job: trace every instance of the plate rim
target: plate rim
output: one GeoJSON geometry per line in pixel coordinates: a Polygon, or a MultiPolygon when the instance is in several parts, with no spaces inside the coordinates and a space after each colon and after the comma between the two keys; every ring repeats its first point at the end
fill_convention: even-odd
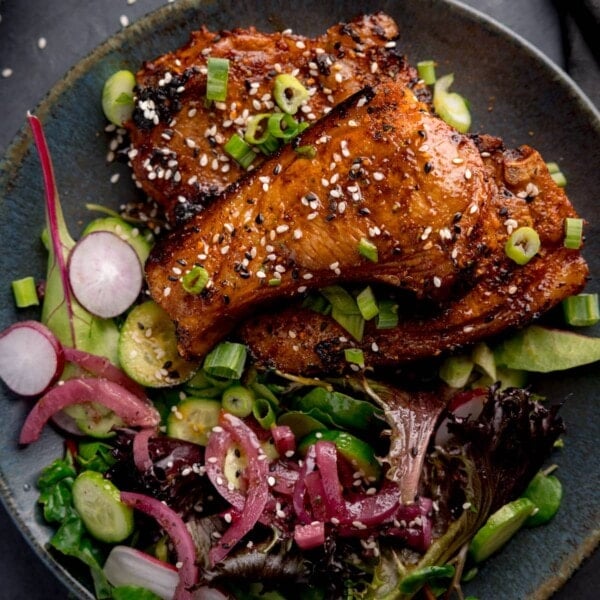
{"type": "MultiPolygon", "coordinates": [[[[180,16],[188,10],[201,7],[205,4],[209,4],[209,0],[181,0],[159,7],[141,17],[126,28],[113,34],[75,63],[45,94],[32,112],[45,122],[58,99],[97,63],[110,53],[118,50],[136,38],[165,25],[172,15],[180,16]]],[[[559,66],[528,40],[496,19],[477,9],[458,0],[426,0],[432,11],[437,6],[443,6],[499,35],[540,63],[572,97],[590,120],[590,124],[600,133],[600,111],[575,81],[559,66]]],[[[56,559],[53,555],[33,534],[18,511],[11,489],[0,464],[0,501],[21,535],[41,561],[69,591],[86,600],[95,598],[90,590],[56,559]]],[[[600,530],[596,529],[563,559],[563,566],[568,562],[568,568],[558,570],[555,575],[545,580],[530,598],[537,600],[547,598],[565,584],[585,559],[589,557],[600,544],[600,530]]],[[[10,187],[11,178],[19,172],[21,165],[32,145],[32,138],[25,120],[0,159],[0,188],[10,187]]]]}

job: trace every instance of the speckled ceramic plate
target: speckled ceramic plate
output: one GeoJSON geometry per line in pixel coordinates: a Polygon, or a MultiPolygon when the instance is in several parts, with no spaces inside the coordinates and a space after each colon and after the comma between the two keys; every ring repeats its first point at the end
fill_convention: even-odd
{"type": "MultiPolygon", "coordinates": [[[[75,232],[88,217],[85,202],[98,202],[116,206],[130,198],[134,191],[126,175],[114,186],[109,177],[121,167],[105,163],[106,140],[99,98],[104,79],[119,67],[135,70],[143,60],[176,48],[187,40],[188,32],[204,23],[213,29],[254,25],[266,31],[290,27],[301,34],[316,35],[333,23],[366,11],[385,10],[398,21],[401,31],[401,48],[412,62],[433,57],[439,64],[438,73],[455,72],[455,88],[471,100],[474,129],[502,136],[509,145],[534,144],[548,160],[558,161],[567,177],[569,194],[581,214],[589,220],[587,254],[593,275],[600,273],[600,210],[597,203],[600,186],[600,117],[578,89],[534,49],[474,11],[442,0],[425,0],[338,2],[309,1],[299,10],[297,4],[267,0],[181,2],[169,5],[110,39],[70,72],[49,94],[36,111],[43,121],[53,156],[58,185],[71,229],[75,232]]],[[[561,585],[586,555],[590,553],[599,541],[598,518],[599,461],[596,456],[600,391],[598,366],[547,377],[538,387],[552,399],[565,402],[562,414],[569,428],[565,448],[556,459],[565,489],[563,508],[553,522],[546,527],[521,532],[505,550],[483,567],[467,591],[481,598],[546,598],[561,585]]],[[[0,330],[17,319],[35,317],[35,312],[15,312],[8,282],[27,272],[43,278],[46,261],[38,238],[44,221],[42,179],[29,134],[25,130],[18,135],[0,166],[0,239],[2,243],[2,285],[0,289],[0,330]]],[[[61,438],[49,427],[39,442],[27,448],[18,448],[17,436],[29,403],[15,400],[3,387],[0,391],[1,491],[6,506],[39,556],[78,598],[91,598],[80,573],[71,573],[43,548],[52,532],[40,519],[34,485],[39,470],[62,452],[61,438]]]]}

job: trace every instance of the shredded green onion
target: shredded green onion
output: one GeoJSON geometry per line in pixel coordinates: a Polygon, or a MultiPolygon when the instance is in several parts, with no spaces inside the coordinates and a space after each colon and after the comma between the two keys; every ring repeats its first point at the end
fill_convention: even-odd
{"type": "Polygon", "coordinates": [[[331,317],[355,339],[360,342],[363,338],[365,321],[363,317],[359,314],[351,314],[343,313],[332,307],[331,317]]]}
{"type": "Polygon", "coordinates": [[[564,247],[571,249],[578,249],[581,247],[583,231],[583,219],[579,218],[565,218],[565,230],[564,247]]]}
{"type": "Polygon", "coordinates": [[[527,264],[537,253],[541,246],[539,235],[532,227],[520,227],[511,234],[505,245],[505,252],[507,256],[519,265],[527,264]]]}
{"type": "Polygon", "coordinates": [[[229,70],[229,60],[225,58],[213,57],[209,57],[207,61],[207,73],[206,96],[207,100],[212,101],[225,101],[227,96],[227,90],[229,70]]]}
{"type": "Polygon", "coordinates": [[[434,85],[433,100],[434,109],[441,119],[462,133],[467,133],[471,125],[471,115],[467,103],[463,97],[457,93],[448,91],[453,82],[454,78],[453,74],[448,74],[436,80],[434,85]]]}
{"type": "Polygon", "coordinates": [[[379,301],[376,329],[387,329],[396,327],[399,321],[398,314],[398,304],[392,300],[388,299],[384,299],[379,301]]]}
{"type": "Polygon", "coordinates": [[[358,252],[360,255],[374,263],[378,262],[378,250],[376,245],[367,238],[361,238],[358,245],[358,252]]]}
{"type": "Polygon", "coordinates": [[[271,155],[279,149],[280,145],[280,140],[274,136],[268,133],[266,140],[262,143],[257,146],[261,152],[267,156],[271,155]]]}
{"type": "Polygon", "coordinates": [[[242,344],[231,342],[222,342],[213,349],[205,358],[203,369],[209,376],[227,379],[239,379],[243,372],[247,354],[246,346],[242,344]]]}
{"type": "Polygon", "coordinates": [[[426,85],[432,85],[436,82],[435,63],[433,60],[425,60],[417,62],[417,71],[419,79],[423,80],[426,85]]]}
{"type": "Polygon", "coordinates": [[[241,166],[246,169],[248,168],[257,155],[252,148],[242,137],[235,132],[224,146],[224,150],[241,166]]]}
{"type": "Polygon", "coordinates": [[[359,348],[346,348],[344,351],[344,355],[345,359],[348,363],[355,364],[362,368],[365,364],[363,351],[359,348]]]}
{"type": "Polygon", "coordinates": [[[14,297],[15,305],[19,308],[26,308],[26,307],[39,305],[39,301],[34,278],[30,276],[18,280],[14,280],[11,285],[14,297]]]}
{"type": "Polygon", "coordinates": [[[208,283],[209,277],[208,272],[203,267],[196,265],[187,273],[182,278],[182,285],[185,291],[191,294],[196,295],[202,292],[208,283]]]}
{"type": "Polygon", "coordinates": [[[578,295],[567,297],[562,303],[565,319],[568,324],[574,326],[590,326],[594,325],[600,321],[600,310],[598,297],[598,293],[583,293],[578,295]]]}
{"type": "Polygon", "coordinates": [[[295,76],[288,74],[279,74],[274,80],[273,95],[275,101],[281,110],[292,115],[296,113],[301,105],[309,98],[309,92],[295,76]]]}
{"type": "Polygon", "coordinates": [[[357,295],[356,300],[359,310],[363,318],[368,321],[376,316],[379,312],[376,298],[370,286],[368,286],[357,295]]]}

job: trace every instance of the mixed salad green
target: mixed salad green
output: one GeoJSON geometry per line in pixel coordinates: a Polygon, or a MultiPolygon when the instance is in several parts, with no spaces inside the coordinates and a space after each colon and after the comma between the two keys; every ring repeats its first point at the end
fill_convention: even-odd
{"type": "MultiPolygon", "coordinates": [[[[87,565],[97,598],[133,599],[176,598],[394,598],[462,596],[460,584],[475,576],[478,565],[499,550],[521,527],[543,525],[559,510],[562,488],[552,469],[540,470],[564,429],[555,407],[546,407],[525,386],[527,373],[569,368],[600,359],[600,340],[534,325],[494,347],[481,343],[464,355],[448,357],[434,374],[428,373],[403,389],[370,378],[357,355],[346,359],[358,367],[351,377],[321,380],[257,370],[242,343],[223,341],[198,365],[178,356],[174,327],[162,309],[144,296],[141,267],[151,248],[153,235],[122,217],[113,216],[92,220],[77,243],[70,235],[62,214],[48,149],[38,119],[29,117],[45,177],[47,226],[44,236],[49,258],[40,322],[20,321],[0,334],[0,376],[16,394],[40,397],[21,429],[20,443],[34,443],[49,420],[66,433],[65,454],[44,468],[38,480],[40,506],[45,520],[57,526],[50,547],[87,565]]],[[[119,123],[127,116],[133,80],[121,71],[109,80],[102,100],[107,117],[119,123]]],[[[438,111],[461,128],[468,127],[464,101],[448,92],[452,78],[438,82],[438,111]]],[[[589,307],[577,322],[589,325],[598,309],[587,294],[589,307]]],[[[27,283],[16,285],[18,303],[27,304],[27,283]]],[[[184,284],[201,285],[202,273],[195,273],[184,284]]],[[[331,300],[331,288],[318,298],[321,308],[331,300]]],[[[378,299],[361,297],[365,310],[378,299]]]]}

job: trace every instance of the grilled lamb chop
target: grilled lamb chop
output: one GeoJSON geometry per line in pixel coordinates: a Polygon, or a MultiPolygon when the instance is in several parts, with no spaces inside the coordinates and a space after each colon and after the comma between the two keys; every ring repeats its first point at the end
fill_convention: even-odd
{"type": "Polygon", "coordinates": [[[298,153],[290,145],[225,191],[221,197],[156,245],[145,267],[151,296],[167,311],[176,324],[180,351],[188,358],[201,357],[242,320],[267,303],[301,296],[305,291],[337,282],[377,282],[389,284],[436,301],[451,297],[467,279],[479,277],[487,266],[482,259],[486,253],[502,254],[495,237],[501,221],[488,212],[496,190],[473,139],[460,134],[430,112],[401,81],[388,81],[352,96],[299,136],[297,144],[315,148],[314,159],[298,153]],[[180,279],[197,264],[203,266],[210,276],[209,283],[199,295],[186,292],[180,279]],[[377,247],[378,261],[372,262],[360,254],[360,246],[365,240],[377,247]]]}
{"type": "MultiPolygon", "coordinates": [[[[137,184],[162,207],[171,223],[185,219],[208,203],[229,185],[237,180],[246,171],[225,153],[223,146],[235,131],[244,131],[249,116],[273,111],[272,89],[275,76],[280,73],[293,73],[310,92],[310,97],[296,116],[301,121],[314,122],[336,105],[361,89],[389,76],[426,94],[425,86],[417,84],[416,71],[405,62],[395,47],[399,29],[388,15],[377,13],[333,26],[322,36],[312,39],[286,32],[266,34],[252,28],[214,33],[204,28],[194,33],[186,46],[145,63],[137,75],[136,107],[132,120],[127,125],[131,141],[130,159],[137,184]],[[227,58],[230,62],[227,101],[206,106],[207,56],[227,58]]],[[[256,167],[265,158],[260,154],[251,166],[256,167]]]]}
{"type": "Polygon", "coordinates": [[[335,372],[347,369],[348,365],[344,358],[344,348],[362,347],[366,364],[372,367],[389,367],[404,362],[434,356],[500,333],[506,329],[523,326],[556,305],[567,296],[581,292],[589,271],[579,251],[563,248],[564,218],[577,216],[565,194],[553,181],[540,154],[527,146],[514,151],[504,149],[500,140],[485,136],[476,140],[482,152],[487,176],[497,187],[491,198],[495,218],[492,222],[498,242],[497,251],[484,256],[481,263],[483,275],[467,293],[446,303],[426,316],[402,315],[397,327],[379,331],[371,321],[367,324],[362,342],[356,342],[331,318],[296,305],[280,312],[252,319],[242,327],[241,334],[258,362],[290,373],[335,372]],[[541,251],[529,263],[520,267],[504,255],[503,247],[511,229],[527,225],[535,228],[541,237],[541,251]]]}

